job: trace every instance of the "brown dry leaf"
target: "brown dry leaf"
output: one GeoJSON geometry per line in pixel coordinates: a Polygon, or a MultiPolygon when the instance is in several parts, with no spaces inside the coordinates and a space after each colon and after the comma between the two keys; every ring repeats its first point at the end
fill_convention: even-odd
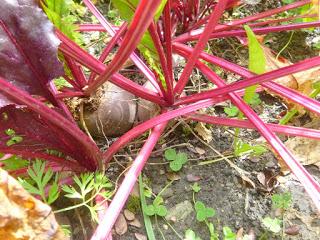
{"type": "Polygon", "coordinates": [[[124,215],[127,220],[129,221],[133,221],[135,218],[135,214],[130,211],[126,209],[124,211],[124,215]]]}
{"type": "Polygon", "coordinates": [[[295,137],[290,139],[285,142],[286,147],[288,148],[299,161],[302,165],[312,165],[312,164],[317,166],[320,167],[320,157],[319,159],[320,153],[320,141],[318,140],[310,139],[299,137],[295,137]]]}
{"type": "Polygon", "coordinates": [[[115,230],[117,234],[121,236],[122,235],[126,233],[128,229],[127,221],[126,220],[123,214],[120,214],[115,224],[115,230]]]}
{"type": "Polygon", "coordinates": [[[59,226],[51,209],[49,206],[31,196],[19,183],[19,182],[12,177],[4,170],[0,169],[0,239],[13,240],[23,239],[24,240],[32,239],[43,240],[61,240],[68,239],[63,233],[59,226]]]}
{"type": "Polygon", "coordinates": [[[136,218],[132,221],[128,223],[130,224],[128,225],[136,227],[137,228],[141,228],[142,226],[141,222],[136,218]]]}
{"type": "Polygon", "coordinates": [[[196,152],[200,155],[206,154],[204,153],[207,152],[203,149],[199,147],[195,147],[196,152]]]}
{"type": "Polygon", "coordinates": [[[199,122],[194,129],[199,135],[200,137],[208,143],[211,142],[213,138],[212,133],[205,125],[204,123],[200,122],[199,122]]]}
{"type": "MultiPolygon", "coordinates": [[[[282,85],[287,87],[298,91],[305,95],[309,95],[313,91],[312,87],[313,83],[320,81],[320,68],[316,67],[308,70],[279,78],[274,81],[282,85]]],[[[264,46],[263,48],[267,63],[267,71],[271,71],[287,66],[292,65],[292,63],[286,59],[282,57],[277,58],[276,60],[276,56],[271,49],[264,46]]],[[[300,113],[304,113],[303,108],[299,105],[291,105],[296,107],[300,113]]]]}
{"type": "Polygon", "coordinates": [[[147,240],[147,237],[145,235],[138,233],[136,233],[134,234],[137,240],[147,240]]]}
{"type": "Polygon", "coordinates": [[[176,173],[172,172],[170,172],[166,174],[168,180],[172,181],[176,181],[181,179],[180,175],[176,173]]]}

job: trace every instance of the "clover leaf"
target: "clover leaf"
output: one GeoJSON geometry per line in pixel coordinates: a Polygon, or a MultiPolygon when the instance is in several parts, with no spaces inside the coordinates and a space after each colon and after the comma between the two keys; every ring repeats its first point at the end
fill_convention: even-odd
{"type": "Polygon", "coordinates": [[[215,214],[215,210],[212,208],[206,207],[204,203],[200,201],[197,201],[195,204],[196,216],[197,220],[201,222],[204,221],[209,218],[214,216],[215,214]]]}
{"type": "Polygon", "coordinates": [[[165,151],[165,157],[170,163],[169,165],[171,170],[176,172],[179,171],[188,160],[188,158],[186,154],[184,153],[177,153],[175,149],[169,149],[165,151]]]}

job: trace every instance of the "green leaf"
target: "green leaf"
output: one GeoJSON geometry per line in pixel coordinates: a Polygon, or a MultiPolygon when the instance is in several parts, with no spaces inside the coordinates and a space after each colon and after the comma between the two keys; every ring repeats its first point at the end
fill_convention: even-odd
{"type": "Polygon", "coordinates": [[[273,219],[269,217],[267,217],[263,219],[262,222],[266,228],[270,231],[274,233],[279,233],[281,231],[282,227],[282,221],[280,219],[276,218],[273,219]]]}
{"type": "Polygon", "coordinates": [[[163,217],[167,215],[167,210],[165,206],[161,205],[159,206],[158,206],[155,208],[156,212],[157,215],[163,217]]]}
{"type": "MultiPolygon", "coordinates": [[[[262,48],[254,33],[249,26],[245,25],[244,28],[246,32],[248,40],[249,54],[249,70],[257,74],[261,74],[266,72],[266,58],[265,56],[262,48]]],[[[246,103],[250,103],[254,97],[255,95],[255,91],[257,87],[256,85],[248,87],[245,90],[244,100],[246,103]]]]}
{"type": "Polygon", "coordinates": [[[15,135],[15,131],[12,129],[6,129],[5,132],[8,136],[12,136],[15,135]]]}
{"type": "Polygon", "coordinates": [[[268,151],[267,150],[263,145],[254,145],[256,146],[252,146],[252,148],[254,152],[253,154],[257,156],[258,156],[268,151]]]}
{"type": "Polygon", "coordinates": [[[194,206],[196,211],[199,212],[197,211],[202,211],[206,209],[206,208],[203,202],[199,201],[198,200],[195,204],[195,206],[194,206]]]}
{"type": "Polygon", "coordinates": [[[55,182],[54,182],[51,187],[48,193],[47,205],[48,203],[49,205],[53,203],[55,201],[56,201],[59,196],[59,188],[57,183],[55,182]]]}
{"type": "Polygon", "coordinates": [[[168,160],[172,161],[176,159],[176,150],[174,149],[167,149],[165,152],[165,158],[168,160]]]}
{"type": "Polygon", "coordinates": [[[169,165],[170,169],[173,171],[178,172],[182,167],[182,163],[177,161],[171,161],[169,165]]]}
{"type": "Polygon", "coordinates": [[[185,153],[178,153],[176,157],[176,161],[180,162],[182,165],[186,163],[188,160],[187,154],[185,153]]]}
{"type": "Polygon", "coordinates": [[[201,188],[197,182],[192,185],[192,190],[196,193],[198,193],[201,189],[201,188]]]}
{"type": "Polygon", "coordinates": [[[264,54],[264,52],[261,46],[254,33],[248,25],[245,25],[244,28],[246,32],[248,40],[249,54],[249,70],[257,74],[261,74],[266,72],[266,58],[264,54]]]}
{"type": "Polygon", "coordinates": [[[158,196],[154,199],[153,204],[155,206],[161,205],[164,201],[162,197],[160,196],[158,196]]]}
{"type": "Polygon", "coordinates": [[[155,215],[156,213],[156,211],[154,205],[147,205],[145,209],[145,211],[146,215],[151,216],[155,215]]]}
{"type": "Polygon", "coordinates": [[[196,215],[197,220],[200,222],[201,222],[205,221],[207,217],[205,212],[203,211],[198,211],[196,215]]]}
{"type": "Polygon", "coordinates": [[[292,203],[292,197],[290,192],[284,192],[286,193],[278,194],[274,194],[272,197],[272,203],[274,208],[282,209],[286,210],[290,208],[292,203]]]}
{"type": "Polygon", "coordinates": [[[28,166],[29,165],[29,161],[21,158],[17,156],[13,156],[9,158],[1,161],[4,165],[3,168],[8,171],[11,171],[20,169],[28,166]]]}
{"type": "Polygon", "coordinates": [[[236,106],[232,106],[230,107],[226,107],[224,108],[224,112],[230,117],[234,117],[238,115],[239,111],[239,110],[236,106]]]}
{"type": "Polygon", "coordinates": [[[215,214],[216,214],[214,209],[212,208],[206,208],[206,217],[209,218],[215,216],[215,214]]]}
{"type": "Polygon", "coordinates": [[[30,193],[32,194],[39,195],[41,194],[41,191],[25,180],[20,178],[18,178],[19,181],[25,190],[26,190],[30,193]]]}
{"type": "Polygon", "coordinates": [[[201,238],[197,236],[196,236],[195,232],[190,229],[188,229],[185,233],[185,239],[183,240],[201,240],[201,238]]]}
{"type": "Polygon", "coordinates": [[[23,141],[23,138],[20,136],[12,136],[11,139],[6,142],[7,147],[8,146],[11,146],[19,143],[23,141]]]}
{"type": "Polygon", "coordinates": [[[253,105],[251,106],[256,106],[260,104],[262,103],[260,102],[262,102],[258,93],[254,93],[254,94],[250,100],[249,99],[248,104],[253,105]]]}
{"type": "Polygon", "coordinates": [[[226,227],[223,227],[224,240],[236,240],[236,235],[230,228],[225,226],[226,227]]]}

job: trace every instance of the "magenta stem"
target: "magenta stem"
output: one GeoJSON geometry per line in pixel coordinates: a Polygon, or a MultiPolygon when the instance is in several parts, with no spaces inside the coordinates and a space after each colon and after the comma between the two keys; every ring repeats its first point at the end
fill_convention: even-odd
{"type": "Polygon", "coordinates": [[[210,17],[209,21],[202,33],[190,57],[187,61],[187,63],[174,89],[174,94],[179,96],[182,92],[188,81],[189,77],[192,72],[194,66],[200,54],[203,50],[209,39],[212,31],[218,23],[219,20],[225,9],[228,0],[220,0],[217,4],[214,9],[214,14],[211,14],[210,17]]]}
{"type": "MultiPolygon", "coordinates": [[[[201,114],[189,114],[185,116],[189,119],[210,124],[220,125],[230,127],[241,128],[252,129],[256,129],[256,127],[250,122],[246,120],[232,119],[228,118],[218,117],[201,114]]],[[[288,126],[269,123],[265,124],[274,132],[291,136],[296,136],[309,138],[317,140],[320,140],[320,130],[304,128],[300,127],[288,126]]]]}
{"type": "Polygon", "coordinates": [[[99,225],[92,237],[91,240],[104,240],[111,232],[113,226],[117,219],[129,196],[135,184],[153,149],[165,128],[167,123],[162,123],[154,128],[151,133],[149,137],[142,148],[140,152],[134,161],[126,175],[122,183],[114,197],[110,205],[107,209],[103,216],[102,220],[99,225]]]}

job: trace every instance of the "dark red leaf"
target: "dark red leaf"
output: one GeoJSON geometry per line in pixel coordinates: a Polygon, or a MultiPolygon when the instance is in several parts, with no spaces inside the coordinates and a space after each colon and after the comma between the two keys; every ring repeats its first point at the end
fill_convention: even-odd
{"type": "Polygon", "coordinates": [[[48,153],[48,150],[55,150],[62,153],[67,160],[73,159],[78,161],[82,166],[90,170],[95,170],[96,166],[92,165],[92,159],[97,158],[100,153],[96,152],[96,156],[92,156],[92,153],[87,152],[86,148],[74,138],[64,131],[48,122],[37,114],[30,111],[25,108],[18,108],[13,105],[9,105],[0,109],[0,152],[6,152],[6,149],[10,148],[10,150],[25,151],[41,153],[48,153]],[[18,137],[16,142],[14,137],[18,137]]]}
{"type": "MultiPolygon", "coordinates": [[[[8,80],[9,82],[31,94],[43,96],[51,100],[51,94],[47,87],[49,81],[63,74],[63,65],[58,61],[57,54],[59,41],[54,34],[54,30],[53,26],[49,21],[46,16],[33,0],[2,0],[0,6],[0,76],[8,80]]],[[[9,103],[1,94],[0,99],[0,107],[9,103]]]]}

